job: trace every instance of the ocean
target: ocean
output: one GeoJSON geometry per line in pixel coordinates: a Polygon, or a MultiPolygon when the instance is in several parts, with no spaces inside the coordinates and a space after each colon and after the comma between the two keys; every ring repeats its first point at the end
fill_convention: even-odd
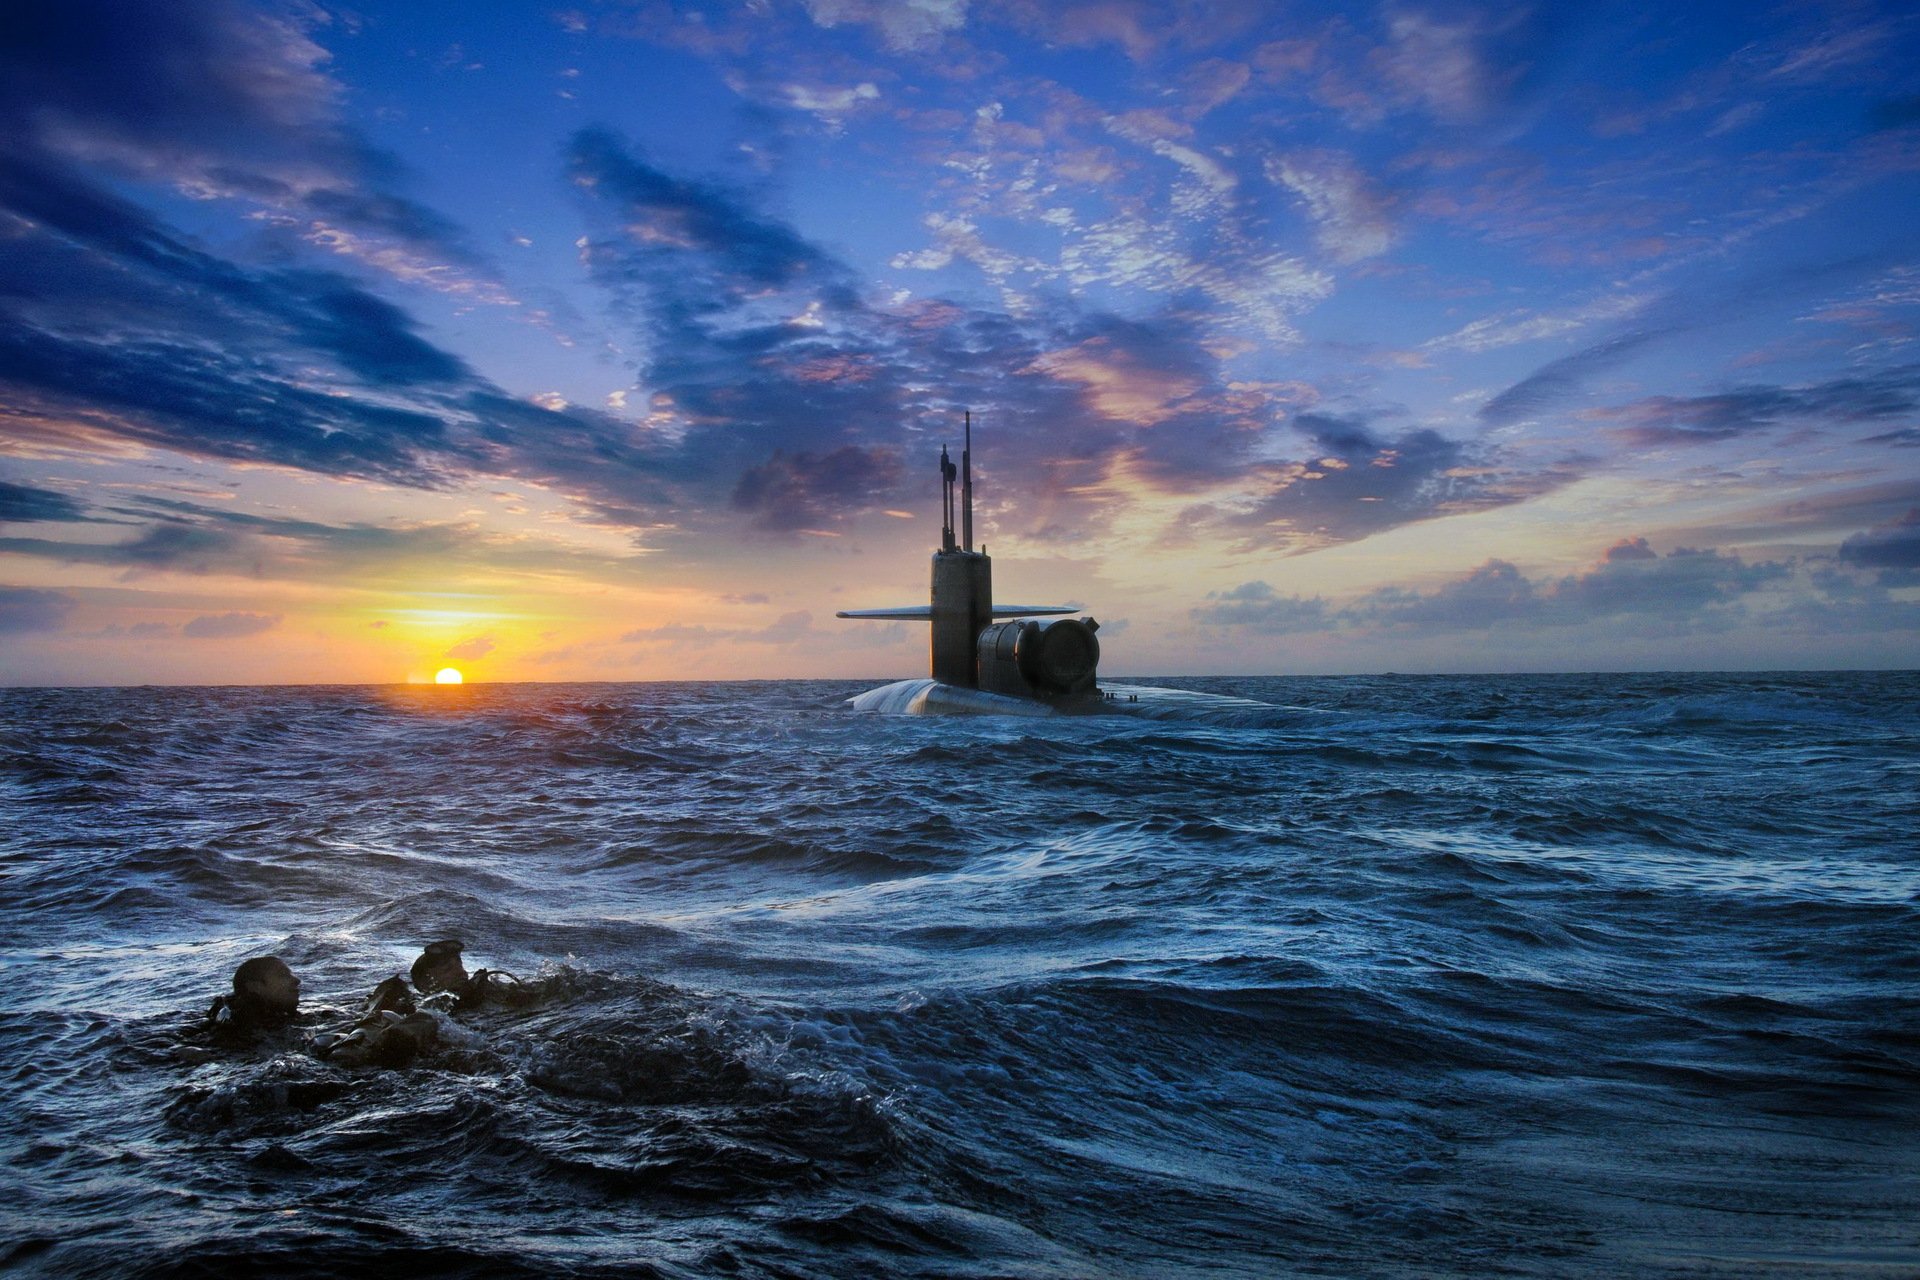
{"type": "Polygon", "coordinates": [[[881,716],[848,709],[853,682],[12,690],[0,692],[1,1259],[14,1274],[61,1276],[1265,1277],[1920,1276],[1920,674],[1868,673],[1152,680],[1238,700],[1091,718],[881,716]],[[308,1052],[308,1036],[351,1022],[374,985],[440,938],[462,938],[468,963],[517,975],[516,999],[436,1015],[441,1045],[408,1067],[348,1070],[308,1052]],[[299,1024],[245,1043],[210,1039],[200,1020],[241,959],[278,954],[303,981],[299,1024]]]}

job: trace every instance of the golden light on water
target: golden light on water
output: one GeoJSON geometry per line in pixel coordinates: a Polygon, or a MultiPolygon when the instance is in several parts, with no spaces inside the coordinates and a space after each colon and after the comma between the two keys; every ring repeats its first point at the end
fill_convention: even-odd
{"type": "Polygon", "coordinates": [[[435,678],[435,683],[443,685],[458,685],[463,683],[462,673],[456,668],[448,667],[437,671],[435,678]]]}

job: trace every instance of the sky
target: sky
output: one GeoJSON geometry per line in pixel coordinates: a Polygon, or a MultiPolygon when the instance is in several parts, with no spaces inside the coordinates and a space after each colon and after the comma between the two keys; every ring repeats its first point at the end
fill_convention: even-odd
{"type": "Polygon", "coordinates": [[[472,681],[919,676],[924,625],[836,620],[835,610],[923,603],[940,525],[939,453],[973,413],[977,519],[1000,599],[1079,605],[1101,621],[1104,675],[1916,667],[1920,654],[1920,15],[1907,4],[1202,3],[1197,0],[768,0],[567,4],[16,0],[0,28],[0,684],[405,682],[454,665],[472,681]]]}

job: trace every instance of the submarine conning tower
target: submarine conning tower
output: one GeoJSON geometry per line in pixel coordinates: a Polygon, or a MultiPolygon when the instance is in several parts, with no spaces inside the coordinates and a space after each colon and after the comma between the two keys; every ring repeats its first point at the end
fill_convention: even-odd
{"type": "Polygon", "coordinates": [[[972,533],[971,412],[965,415],[963,450],[957,466],[943,445],[939,462],[942,484],[942,542],[931,558],[931,605],[837,612],[841,618],[924,620],[930,623],[930,677],[943,684],[1043,700],[1094,694],[1099,649],[1094,618],[1053,618],[1044,622],[1031,621],[1034,616],[1072,614],[1074,606],[994,605],[990,560],[984,549],[974,550],[972,533]]]}
{"type": "Polygon", "coordinates": [[[971,432],[968,412],[961,461],[957,469],[943,445],[940,460],[944,517],[941,548],[933,553],[931,565],[930,675],[941,682],[966,687],[978,687],[976,664],[976,639],[993,618],[993,599],[990,556],[972,548],[971,432]],[[960,541],[955,538],[956,480],[959,487],[960,541]]]}

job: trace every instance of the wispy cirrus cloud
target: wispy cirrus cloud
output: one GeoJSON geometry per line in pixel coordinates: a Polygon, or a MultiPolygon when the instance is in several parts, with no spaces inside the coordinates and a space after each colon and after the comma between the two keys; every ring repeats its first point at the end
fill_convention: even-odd
{"type": "Polygon", "coordinates": [[[1568,334],[1598,323],[1628,319],[1642,312],[1653,299],[1645,293],[1611,293],[1586,303],[1550,313],[1521,308],[1475,319],[1453,331],[1420,344],[1423,351],[1461,351],[1474,354],[1568,334]]]}

